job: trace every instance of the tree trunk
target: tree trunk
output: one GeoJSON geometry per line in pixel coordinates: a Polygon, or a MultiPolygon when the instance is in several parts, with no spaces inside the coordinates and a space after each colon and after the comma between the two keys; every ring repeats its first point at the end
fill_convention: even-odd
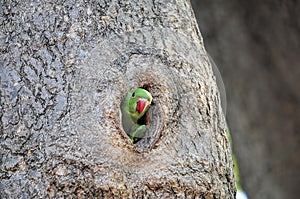
{"type": "Polygon", "coordinates": [[[191,198],[234,198],[235,188],[229,142],[226,136],[226,127],[220,104],[220,98],[214,78],[190,4],[185,1],[136,1],[77,3],[70,0],[55,4],[43,1],[27,3],[20,1],[14,3],[3,2],[1,8],[1,63],[1,176],[0,193],[2,198],[52,198],[67,197],[90,198],[94,197],[139,198],[149,197],[158,198],[168,197],[191,198]],[[134,145],[123,130],[120,120],[120,105],[127,91],[135,87],[143,87],[152,94],[154,103],[149,110],[149,127],[150,139],[144,138],[134,145]]]}
{"type": "Polygon", "coordinates": [[[300,116],[300,84],[299,80],[300,70],[300,22],[300,1],[261,1],[257,0],[251,1],[225,1],[195,0],[193,6],[205,40],[208,51],[214,58],[223,76],[228,98],[228,112],[227,117],[232,135],[234,152],[237,157],[240,170],[242,184],[249,197],[255,199],[266,199],[299,198],[300,170],[299,120],[300,116]]]}

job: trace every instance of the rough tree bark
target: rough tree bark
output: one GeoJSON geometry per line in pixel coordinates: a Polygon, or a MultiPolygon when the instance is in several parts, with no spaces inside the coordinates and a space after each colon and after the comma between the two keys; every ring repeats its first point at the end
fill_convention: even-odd
{"type": "Polygon", "coordinates": [[[227,116],[234,144],[233,148],[238,160],[240,168],[241,182],[249,197],[255,199],[266,199],[299,198],[300,169],[300,136],[299,132],[300,126],[299,120],[300,116],[300,84],[299,80],[300,70],[300,11],[300,1],[276,0],[261,1],[257,0],[251,1],[227,1],[193,0],[193,5],[208,51],[214,58],[222,73],[228,96],[228,112],[227,116]]]}
{"type": "Polygon", "coordinates": [[[0,19],[1,27],[0,43],[1,49],[1,127],[1,174],[0,194],[2,198],[57,197],[112,197],[125,198],[160,197],[234,198],[235,190],[230,148],[226,134],[226,128],[216,84],[190,4],[186,1],[100,1],[87,3],[69,0],[55,3],[43,1],[26,2],[22,1],[2,2],[0,19]],[[127,91],[134,87],[143,87],[149,90],[154,98],[154,104],[149,112],[152,117],[148,123],[151,132],[156,134],[156,139],[144,140],[134,145],[123,131],[120,120],[120,104],[127,91]]]}

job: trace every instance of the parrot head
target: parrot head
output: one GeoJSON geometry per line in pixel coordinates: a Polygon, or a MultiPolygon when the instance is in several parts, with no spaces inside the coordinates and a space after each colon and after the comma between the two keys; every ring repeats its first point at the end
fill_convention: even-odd
{"type": "Polygon", "coordinates": [[[128,102],[129,112],[131,117],[133,121],[137,122],[146,112],[149,108],[151,104],[152,100],[152,97],[150,93],[144,89],[140,88],[135,88],[137,89],[134,89],[129,92],[127,97],[129,98],[128,102]]]}

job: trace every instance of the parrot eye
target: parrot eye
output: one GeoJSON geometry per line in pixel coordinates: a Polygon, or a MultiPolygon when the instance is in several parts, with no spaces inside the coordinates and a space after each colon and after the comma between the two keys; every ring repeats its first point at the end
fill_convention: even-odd
{"type": "Polygon", "coordinates": [[[135,92],[132,93],[132,98],[136,97],[135,96],[135,92]]]}

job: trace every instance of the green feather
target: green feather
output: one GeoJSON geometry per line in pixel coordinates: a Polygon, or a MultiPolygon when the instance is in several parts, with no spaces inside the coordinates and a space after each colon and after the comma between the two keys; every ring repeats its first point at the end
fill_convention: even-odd
{"type": "Polygon", "coordinates": [[[137,121],[146,113],[149,108],[152,101],[152,97],[150,93],[144,89],[140,88],[136,88],[128,92],[121,106],[122,114],[122,123],[124,131],[128,134],[131,139],[134,140],[134,138],[139,138],[143,137],[147,129],[146,125],[137,123],[139,122],[137,121]],[[147,100],[147,102],[146,106],[142,112],[137,111],[137,104],[139,100],[144,99],[145,99],[147,100]]]}

